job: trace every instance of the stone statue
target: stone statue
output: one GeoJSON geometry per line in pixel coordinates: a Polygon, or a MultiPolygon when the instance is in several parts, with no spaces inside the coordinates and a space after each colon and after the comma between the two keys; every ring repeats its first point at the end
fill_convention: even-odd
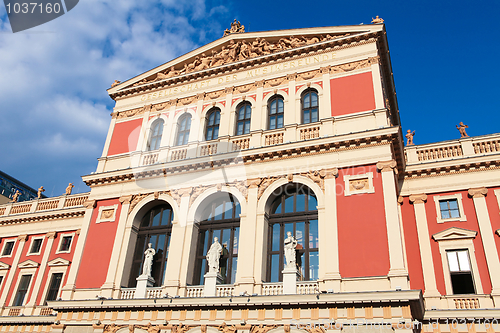
{"type": "Polygon", "coordinates": [[[75,186],[71,183],[70,182],[66,189],[66,193],[64,194],[69,195],[71,195],[72,191],[72,190],[74,187],[75,186]]]}
{"type": "Polygon", "coordinates": [[[287,232],[287,237],[284,242],[284,251],[286,264],[285,267],[288,268],[295,268],[296,266],[296,247],[298,243],[297,241],[290,231],[287,232]]]}
{"type": "Polygon", "coordinates": [[[206,259],[209,267],[209,273],[218,273],[219,271],[219,261],[222,251],[222,247],[220,243],[218,242],[218,238],[214,236],[214,241],[207,253],[206,255],[206,259]]]}
{"type": "Polygon", "coordinates": [[[121,83],[121,81],[115,80],[114,81],[111,85],[112,88],[116,86],[121,83]]]}
{"type": "Polygon", "coordinates": [[[457,125],[456,127],[459,131],[461,135],[461,138],[468,137],[470,136],[467,134],[465,129],[468,128],[468,125],[464,125],[463,122],[460,122],[458,127],[457,125]]]}
{"type": "Polygon", "coordinates": [[[372,18],[372,19],[371,23],[373,24],[384,23],[384,20],[377,15],[375,19],[372,18]]]}
{"type": "Polygon", "coordinates": [[[407,140],[407,146],[415,144],[413,142],[413,136],[415,135],[415,131],[411,132],[411,130],[407,130],[407,134],[405,136],[407,140]]]}
{"type": "Polygon", "coordinates": [[[41,186],[38,190],[37,194],[37,198],[40,199],[42,195],[42,192],[45,192],[45,190],[43,186],[41,186]]]}
{"type": "Polygon", "coordinates": [[[153,258],[156,253],[155,249],[152,248],[152,244],[148,242],[148,247],[146,251],[144,252],[145,256],[144,260],[142,276],[143,275],[151,276],[153,262],[153,258]]]}
{"type": "Polygon", "coordinates": [[[19,190],[16,190],[16,191],[12,198],[12,202],[17,202],[21,193],[19,190]]]}

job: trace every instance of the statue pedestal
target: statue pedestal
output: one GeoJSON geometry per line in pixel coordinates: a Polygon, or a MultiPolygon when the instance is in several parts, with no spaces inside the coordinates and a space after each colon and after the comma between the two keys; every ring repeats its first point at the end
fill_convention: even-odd
{"type": "Polygon", "coordinates": [[[147,287],[152,287],[155,281],[154,278],[148,275],[141,275],[136,279],[137,281],[136,289],[134,294],[134,298],[147,298],[147,287]]]}
{"type": "Polygon", "coordinates": [[[293,267],[287,267],[282,271],[283,277],[283,294],[296,294],[297,292],[297,278],[299,275],[297,268],[293,267]]]}
{"type": "Polygon", "coordinates": [[[222,284],[223,280],[222,276],[217,272],[215,273],[210,273],[210,272],[204,275],[204,294],[203,292],[204,297],[215,297],[216,295],[216,285],[218,284],[222,284]]]}

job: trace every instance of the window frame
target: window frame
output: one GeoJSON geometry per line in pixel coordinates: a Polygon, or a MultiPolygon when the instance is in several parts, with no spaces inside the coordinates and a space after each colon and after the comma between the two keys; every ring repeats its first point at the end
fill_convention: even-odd
{"type": "Polygon", "coordinates": [[[482,282],[479,273],[473,240],[475,239],[477,232],[456,227],[452,227],[433,235],[432,238],[439,243],[438,244],[440,253],[446,292],[447,295],[472,295],[470,294],[454,294],[452,284],[447,254],[448,251],[464,250],[468,251],[472,274],[473,281],[476,294],[483,294],[482,282]]]}
{"type": "Polygon", "coordinates": [[[2,249],[0,253],[0,258],[5,258],[12,257],[12,256],[14,252],[15,247],[17,239],[13,238],[15,239],[7,239],[3,242],[2,249]],[[8,243],[13,243],[12,249],[11,250],[9,254],[4,254],[7,242],[8,243]]]}
{"type": "Polygon", "coordinates": [[[219,137],[220,122],[221,116],[221,109],[217,107],[213,107],[206,113],[205,122],[205,133],[204,137],[205,141],[210,141],[217,140],[219,137]],[[214,116],[214,124],[210,126],[210,118],[213,114],[214,116]],[[208,137],[209,129],[212,129],[211,133],[212,135],[210,138],[208,137]],[[217,134],[214,138],[215,129],[217,134]],[[217,112],[218,114],[218,121],[217,118],[217,112]]]}
{"type": "Polygon", "coordinates": [[[284,97],[278,94],[273,95],[268,101],[267,106],[267,130],[276,130],[281,129],[285,127],[284,110],[284,97]],[[273,114],[271,114],[271,106],[274,101],[281,101],[283,104],[283,110],[282,112],[278,112],[279,108],[277,105],[277,112],[273,114]],[[278,123],[277,121],[280,114],[283,116],[283,126],[279,127],[278,128],[278,123]],[[271,128],[271,120],[273,117],[277,117],[276,120],[276,126],[275,128],[271,128]]]}
{"type": "Polygon", "coordinates": [[[52,275],[56,273],[61,273],[63,274],[60,287],[59,286],[58,297],[60,297],[62,292],[62,287],[66,278],[67,272],[71,261],[61,258],[55,258],[47,263],[49,269],[47,275],[48,278],[45,283],[39,305],[45,305],[48,292],[48,289],[52,275]]]}
{"type": "Polygon", "coordinates": [[[310,124],[321,121],[320,120],[319,115],[319,94],[317,90],[313,88],[309,88],[302,92],[300,99],[301,103],[301,124],[310,124]],[[317,101],[317,105],[315,107],[311,106],[307,108],[304,107],[304,98],[309,94],[314,93],[316,94],[317,101]],[[305,111],[309,111],[308,110],[310,111],[309,118],[310,116],[310,121],[306,123],[304,120],[305,111]],[[315,109],[316,109],[316,112],[317,120],[312,122],[311,111],[315,109]]]}
{"type": "Polygon", "coordinates": [[[462,193],[455,193],[457,194],[445,195],[436,195],[433,197],[435,202],[436,212],[436,219],[437,223],[441,223],[453,221],[459,221],[463,222],[467,221],[466,214],[465,216],[462,200],[462,193]],[[455,200],[456,198],[459,211],[460,217],[455,217],[443,219],[441,214],[440,203],[442,201],[455,200]]]}
{"type": "Polygon", "coordinates": [[[166,201],[160,201],[149,209],[140,220],[140,224],[137,229],[137,237],[135,243],[130,266],[130,270],[128,284],[131,287],[135,286],[137,277],[142,274],[142,268],[144,260],[144,253],[152,236],[157,237],[154,245],[153,246],[157,251],[158,236],[165,235],[163,246],[165,253],[158,261],[158,250],[153,259],[153,265],[157,262],[161,262],[160,271],[159,276],[160,274],[161,281],[155,281],[155,285],[162,286],[164,282],[163,280],[165,276],[168,262],[169,249],[170,249],[173,224],[174,218],[174,211],[172,206],[166,201]],[[170,221],[166,225],[162,224],[163,217],[163,213],[166,208],[170,209],[169,217],[170,221]],[[152,222],[154,219],[153,213],[159,209],[160,218],[158,226],[153,226],[152,222]],[[146,219],[149,219],[148,226],[141,226],[146,219]],[[144,238],[144,242],[139,250],[140,238],[144,238]],[[136,274],[137,270],[139,274],[136,274]]]}
{"type": "Polygon", "coordinates": [[[30,290],[33,283],[33,278],[35,274],[36,269],[21,269],[18,275],[15,288],[14,287],[15,292],[12,295],[10,303],[11,306],[20,307],[24,306],[27,304],[27,300],[28,296],[32,296],[30,294],[30,290]],[[21,282],[21,281],[24,276],[30,276],[30,280],[26,288],[26,290],[20,305],[16,304],[15,305],[16,301],[18,295],[21,282]]]}
{"type": "MultiPolygon", "coordinates": [[[[309,210],[309,196],[307,195],[304,203],[305,207],[305,211],[297,211],[297,204],[296,197],[298,192],[307,193],[318,200],[313,190],[307,186],[302,184],[295,183],[284,185],[278,189],[284,188],[285,192],[273,198],[269,208],[273,210],[277,199],[281,199],[281,213],[266,213],[265,217],[268,227],[268,231],[267,250],[266,254],[267,260],[267,269],[265,278],[267,282],[271,282],[272,278],[272,255],[278,255],[279,259],[278,268],[279,266],[278,281],[273,282],[283,282],[283,276],[282,271],[284,267],[284,242],[286,235],[285,224],[289,224],[293,223],[293,230],[292,234],[296,237],[296,223],[304,222],[304,248],[297,250],[304,255],[305,261],[304,260],[305,273],[301,281],[313,281],[309,275],[309,271],[311,266],[309,261],[311,253],[316,253],[318,257],[318,269],[317,273],[319,273],[319,246],[315,248],[309,248],[309,239],[311,234],[310,227],[310,221],[317,220],[318,243],[319,241],[319,216],[317,206],[315,210],[309,210]],[[288,213],[284,212],[285,206],[286,194],[290,192],[285,188],[294,188],[293,211],[288,213]],[[280,233],[279,249],[276,251],[272,251],[273,233],[273,225],[279,225],[280,233]]],[[[300,266],[298,268],[300,273],[300,266]]]]}
{"type": "Polygon", "coordinates": [[[41,254],[44,242],[45,236],[39,236],[37,237],[31,237],[28,253],[27,252],[26,256],[40,255],[41,254]],[[35,240],[41,240],[40,248],[38,252],[32,252],[32,250],[35,240]]]}
{"type": "MultiPolygon", "coordinates": [[[[202,278],[208,271],[208,265],[205,264],[205,270],[202,272],[204,260],[206,261],[206,254],[205,247],[207,251],[213,242],[214,232],[220,230],[221,232],[228,230],[230,234],[229,238],[230,242],[226,258],[222,252],[220,259],[226,259],[226,275],[223,284],[231,284],[231,281],[237,277],[232,275],[233,267],[233,260],[236,259],[236,266],[238,266],[238,257],[240,250],[240,225],[241,205],[238,199],[230,193],[226,194],[230,197],[229,201],[224,200],[225,198],[213,198],[203,209],[204,211],[210,208],[211,213],[209,218],[195,224],[198,230],[197,237],[197,242],[195,250],[195,260],[192,281],[193,285],[199,285],[202,278]],[[224,213],[223,219],[215,219],[215,209],[220,203],[221,199],[225,208],[226,202],[232,202],[232,217],[227,219],[224,213]],[[237,254],[234,253],[234,241],[236,230],[238,228],[237,249],[237,254]],[[240,214],[236,217],[236,206],[240,207],[240,214]],[[207,244],[204,243],[206,238],[207,244]]],[[[223,247],[223,240],[219,238],[219,241],[223,247]]]]}
{"type": "Polygon", "coordinates": [[[157,150],[161,148],[161,141],[162,139],[165,122],[163,119],[159,118],[159,119],[154,120],[151,125],[148,138],[146,150],[148,151],[152,151],[157,150]],[[160,133],[155,134],[156,128],[160,126],[161,125],[160,129],[160,133]],[[152,143],[154,139],[155,141],[155,145],[153,148],[152,143]]]}
{"type": "Polygon", "coordinates": [[[59,239],[58,245],[55,254],[64,253],[71,253],[71,248],[72,248],[75,236],[75,235],[74,231],[73,233],[64,233],[57,235],[59,239]],[[64,236],[65,237],[71,237],[71,242],[68,250],[61,250],[61,248],[64,236]]]}
{"type": "Polygon", "coordinates": [[[251,126],[252,108],[252,104],[248,101],[243,101],[236,107],[235,118],[235,136],[246,135],[250,134],[251,126]],[[243,125],[243,133],[239,134],[238,135],[238,130],[239,126],[238,126],[241,122],[243,125]],[[239,116],[241,109],[244,109],[245,114],[243,119],[239,119],[239,116]],[[250,117],[246,118],[246,111],[247,111],[246,107],[250,107],[250,117]],[[248,130],[247,132],[245,131],[247,122],[248,120],[248,130]]]}
{"type": "Polygon", "coordinates": [[[190,131],[192,123],[192,117],[190,113],[186,113],[179,117],[179,118],[177,122],[177,129],[175,137],[175,145],[173,146],[181,146],[186,145],[189,143],[190,131]],[[182,122],[186,119],[189,119],[189,125],[186,130],[181,130],[181,126],[182,122]],[[181,134],[183,135],[183,139],[182,143],[179,143],[179,139],[181,134]],[[187,141],[186,138],[186,133],[187,135],[187,141]]]}

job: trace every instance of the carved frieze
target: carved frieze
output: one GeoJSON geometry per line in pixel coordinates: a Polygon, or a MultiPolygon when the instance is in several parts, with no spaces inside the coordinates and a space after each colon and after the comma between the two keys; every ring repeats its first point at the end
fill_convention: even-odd
{"type": "Polygon", "coordinates": [[[348,72],[368,67],[371,65],[369,60],[367,59],[363,60],[340,65],[332,66],[330,70],[332,74],[333,73],[341,73],[348,72]]]}
{"type": "Polygon", "coordinates": [[[256,89],[256,87],[255,83],[250,83],[252,84],[249,84],[241,86],[235,88],[235,91],[239,93],[245,93],[256,89]]]}
{"type": "Polygon", "coordinates": [[[320,75],[317,74],[320,74],[320,70],[315,70],[307,72],[298,74],[298,77],[303,80],[308,80],[316,77],[320,75]]]}
{"type": "Polygon", "coordinates": [[[266,333],[272,329],[276,328],[278,326],[276,325],[267,325],[261,324],[259,325],[252,325],[251,330],[250,328],[250,333],[266,333]]]}
{"type": "Polygon", "coordinates": [[[223,90],[218,90],[218,91],[207,93],[206,94],[205,99],[216,99],[225,95],[225,91],[223,90]]]}
{"type": "Polygon", "coordinates": [[[141,114],[145,112],[145,108],[143,107],[139,108],[138,108],[130,110],[119,112],[117,116],[117,119],[119,119],[136,116],[141,114]]]}
{"type": "Polygon", "coordinates": [[[285,77],[280,77],[282,78],[277,78],[265,81],[265,87],[273,87],[278,86],[287,82],[287,78],[285,77]]]}
{"type": "Polygon", "coordinates": [[[129,210],[128,212],[130,213],[141,200],[145,198],[149,194],[141,194],[137,195],[133,195],[133,197],[130,203],[129,210]]]}

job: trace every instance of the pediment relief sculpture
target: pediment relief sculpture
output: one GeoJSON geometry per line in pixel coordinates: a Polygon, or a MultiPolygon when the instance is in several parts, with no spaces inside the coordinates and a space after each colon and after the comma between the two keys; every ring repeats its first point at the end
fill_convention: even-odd
{"type": "Polygon", "coordinates": [[[219,50],[212,50],[210,54],[207,52],[197,56],[191,61],[186,62],[182,64],[182,69],[174,66],[143,79],[133,84],[133,87],[148,83],[156,82],[174,77],[179,75],[186,74],[235,62],[253,58],[291,49],[348,36],[350,33],[340,35],[298,36],[283,37],[276,41],[271,41],[258,37],[253,40],[241,40],[239,41],[231,40],[219,50]]]}

